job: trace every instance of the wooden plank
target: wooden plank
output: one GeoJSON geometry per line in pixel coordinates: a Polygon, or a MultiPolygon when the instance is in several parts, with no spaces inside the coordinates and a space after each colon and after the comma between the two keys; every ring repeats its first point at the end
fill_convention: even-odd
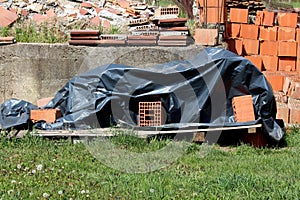
{"type": "MultiPolygon", "coordinates": [[[[261,123],[256,125],[241,126],[233,127],[225,127],[201,129],[189,129],[179,130],[157,131],[134,130],[119,128],[120,132],[124,132],[124,133],[128,132],[131,134],[127,134],[143,138],[145,138],[156,135],[168,134],[172,134],[197,133],[206,132],[219,131],[248,129],[248,133],[249,133],[249,129],[254,129],[262,127],[261,123]]],[[[73,131],[67,130],[50,131],[40,130],[39,129],[37,133],[31,133],[31,134],[36,136],[55,137],[110,137],[118,135],[114,133],[110,133],[111,128],[99,128],[101,129],[83,130],[77,130],[73,131]]]]}

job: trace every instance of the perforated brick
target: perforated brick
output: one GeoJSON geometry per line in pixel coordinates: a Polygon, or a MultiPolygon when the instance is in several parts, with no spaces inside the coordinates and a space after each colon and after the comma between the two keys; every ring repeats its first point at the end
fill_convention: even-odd
{"type": "Polygon", "coordinates": [[[251,121],[255,120],[254,110],[253,106],[252,97],[251,95],[244,95],[246,96],[242,96],[234,97],[232,100],[232,106],[234,114],[235,121],[238,122],[244,122],[251,121]]]}
{"type": "Polygon", "coordinates": [[[160,101],[156,101],[158,102],[139,102],[139,125],[140,127],[145,126],[160,126],[162,123],[162,106],[160,101]]]}

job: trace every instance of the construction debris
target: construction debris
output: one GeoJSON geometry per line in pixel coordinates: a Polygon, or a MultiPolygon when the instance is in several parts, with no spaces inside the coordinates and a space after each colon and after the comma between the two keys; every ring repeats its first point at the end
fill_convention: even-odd
{"type": "Polygon", "coordinates": [[[123,32],[134,31],[146,31],[155,29],[155,24],[152,23],[153,19],[160,20],[158,19],[178,18],[180,11],[177,6],[163,7],[154,7],[138,1],[124,0],[104,0],[99,2],[89,1],[64,1],[60,0],[42,1],[30,1],[20,2],[16,0],[12,0],[10,1],[0,1],[0,27],[5,27],[11,25],[18,20],[22,22],[33,22],[39,25],[43,23],[48,23],[56,25],[66,34],[76,26],[82,27],[82,29],[90,28],[93,29],[96,27],[102,26],[104,32],[108,33],[112,27],[115,27],[123,32]]]}
{"type": "Polygon", "coordinates": [[[17,42],[16,41],[14,37],[0,37],[0,45],[8,44],[12,44],[17,42]]]}

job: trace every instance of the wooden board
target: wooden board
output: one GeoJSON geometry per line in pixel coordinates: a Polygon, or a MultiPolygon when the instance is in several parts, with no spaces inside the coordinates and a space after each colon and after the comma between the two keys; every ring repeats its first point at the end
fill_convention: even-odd
{"type": "MultiPolygon", "coordinates": [[[[195,128],[180,130],[152,131],[138,130],[119,128],[114,129],[114,131],[115,132],[120,132],[124,134],[128,133],[128,135],[132,135],[141,138],[145,138],[157,135],[172,134],[184,134],[193,133],[195,138],[203,138],[203,133],[221,131],[239,130],[246,129],[248,130],[248,133],[253,133],[258,128],[262,127],[261,123],[256,125],[240,126],[232,127],[206,128],[199,129],[195,128]],[[115,131],[116,130],[121,130],[119,131],[115,131]]],[[[36,133],[32,133],[30,134],[36,136],[49,137],[111,137],[119,135],[111,132],[112,129],[108,128],[99,128],[101,129],[81,130],[52,130],[54,131],[39,130],[38,129],[36,133]]],[[[197,140],[200,141],[199,139],[197,140]]]]}

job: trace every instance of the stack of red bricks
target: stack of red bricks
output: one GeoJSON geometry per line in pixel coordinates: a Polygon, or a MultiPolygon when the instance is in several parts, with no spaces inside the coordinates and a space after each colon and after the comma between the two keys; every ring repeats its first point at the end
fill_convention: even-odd
{"type": "Polygon", "coordinates": [[[245,57],[253,63],[257,68],[263,72],[271,85],[276,95],[278,110],[278,118],[283,118],[286,123],[292,123],[290,124],[300,123],[300,80],[299,76],[300,68],[300,28],[297,27],[298,13],[287,13],[263,11],[258,11],[257,14],[255,24],[248,24],[248,9],[230,9],[230,22],[226,24],[226,34],[228,46],[228,49],[240,55],[245,57]]]}
{"type": "Polygon", "coordinates": [[[199,9],[200,23],[212,23],[214,24],[219,23],[223,23],[226,21],[227,17],[226,0],[207,0],[209,1],[203,0],[196,0],[196,3],[199,9]]]}

